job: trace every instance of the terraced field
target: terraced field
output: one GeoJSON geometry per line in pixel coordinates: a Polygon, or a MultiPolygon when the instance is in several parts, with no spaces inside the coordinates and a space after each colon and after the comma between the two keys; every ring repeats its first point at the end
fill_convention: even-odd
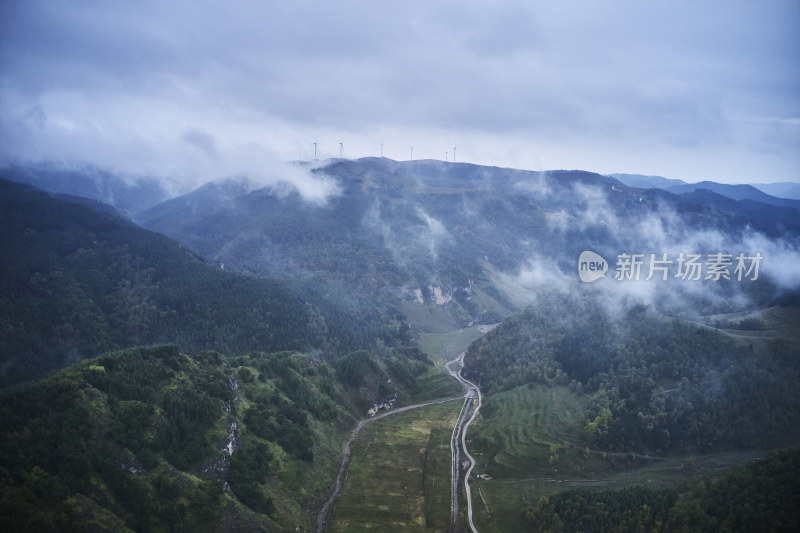
{"type": "Polygon", "coordinates": [[[526,476],[530,474],[551,475],[552,469],[546,466],[551,455],[550,446],[578,443],[585,420],[584,412],[589,399],[570,391],[565,387],[524,386],[486,397],[480,422],[472,431],[472,448],[485,459],[482,464],[488,474],[494,476],[526,476]]]}

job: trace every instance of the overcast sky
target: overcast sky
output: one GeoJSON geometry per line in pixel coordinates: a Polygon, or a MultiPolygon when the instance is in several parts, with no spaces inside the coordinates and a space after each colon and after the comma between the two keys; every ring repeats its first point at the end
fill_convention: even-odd
{"type": "Polygon", "coordinates": [[[316,140],[319,158],[338,157],[341,141],[345,158],[381,155],[403,160],[430,158],[456,160],[537,170],[559,168],[661,175],[691,181],[710,179],[723,182],[800,181],[800,1],[506,1],[201,1],[69,1],[4,0],[0,4],[0,158],[87,162],[127,172],[210,179],[271,164],[274,160],[312,159],[316,140]]]}

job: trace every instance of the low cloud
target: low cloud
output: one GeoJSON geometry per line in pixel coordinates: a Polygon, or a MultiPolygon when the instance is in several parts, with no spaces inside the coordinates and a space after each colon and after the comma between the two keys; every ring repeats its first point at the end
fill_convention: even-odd
{"type": "Polygon", "coordinates": [[[253,142],[233,132],[227,136],[224,120],[217,127],[204,125],[180,127],[159,123],[157,116],[170,113],[166,110],[140,109],[135,105],[123,112],[115,108],[114,112],[103,110],[107,104],[100,102],[95,109],[96,113],[86,113],[81,116],[100,115],[97,120],[83,119],[79,120],[56,113],[47,113],[45,108],[37,105],[22,112],[0,116],[0,131],[8,133],[0,150],[0,162],[25,164],[45,162],[69,168],[93,167],[107,169],[134,181],[139,177],[155,178],[173,195],[181,194],[210,181],[244,175],[254,187],[273,187],[277,193],[286,193],[295,189],[305,200],[320,204],[341,191],[335,180],[320,173],[312,173],[313,166],[292,163],[263,143],[253,142]],[[120,112],[125,118],[122,125],[118,121],[120,112]]]}
{"type": "Polygon", "coordinates": [[[744,237],[742,248],[753,253],[760,253],[764,257],[761,267],[761,274],[773,281],[781,288],[787,290],[800,290],[800,251],[788,242],[768,239],[762,234],[752,233],[744,237]]]}
{"type": "Polygon", "coordinates": [[[574,289],[576,277],[570,274],[564,273],[555,261],[538,255],[532,255],[527,261],[519,270],[513,280],[524,288],[536,291],[551,291],[564,294],[572,292],[574,289]]]}
{"type": "Polygon", "coordinates": [[[581,183],[564,189],[572,191],[572,197],[565,201],[560,191],[553,202],[543,202],[546,223],[552,238],[568,238],[563,247],[549,247],[553,255],[534,252],[521,266],[513,279],[519,285],[536,293],[553,293],[578,301],[590,299],[599,303],[613,318],[620,318],[637,305],[651,306],[669,314],[689,316],[748,309],[769,304],[781,291],[800,290],[800,247],[796,237],[770,238],[753,227],[729,225],[732,220],[710,217],[707,213],[700,217],[677,210],[674,204],[649,198],[640,203],[637,198],[609,191],[607,186],[581,183]],[[608,267],[605,277],[585,283],[578,276],[578,255],[583,250],[597,252],[607,261],[608,267]],[[703,266],[699,280],[683,279],[678,275],[680,254],[697,254],[703,266]],[[617,278],[620,254],[641,254],[642,266],[637,276],[617,278]],[[728,254],[727,278],[715,279],[708,270],[709,258],[717,253],[728,254]],[[740,279],[736,271],[737,257],[741,254],[746,268],[758,263],[758,270],[743,271],[740,279]],[[650,269],[652,259],[666,262],[653,264],[667,268],[666,280],[658,268],[650,269]]]}
{"type": "Polygon", "coordinates": [[[526,173],[525,178],[514,183],[514,187],[529,196],[542,200],[547,200],[553,195],[553,188],[550,182],[547,171],[534,173],[526,173]]]}
{"type": "Polygon", "coordinates": [[[216,151],[216,140],[210,133],[198,128],[188,128],[181,137],[184,141],[209,155],[213,155],[216,151]]]}
{"type": "Polygon", "coordinates": [[[548,228],[552,231],[562,233],[572,226],[572,217],[563,209],[553,212],[547,212],[545,215],[545,221],[548,228]]]}
{"type": "Polygon", "coordinates": [[[435,261],[438,257],[438,250],[442,243],[451,238],[443,223],[439,220],[431,216],[420,207],[418,205],[416,209],[417,216],[424,220],[425,226],[419,233],[417,238],[417,242],[429,250],[431,256],[435,261]]]}
{"type": "Polygon", "coordinates": [[[286,163],[271,167],[271,173],[256,170],[249,174],[255,183],[271,188],[279,195],[287,194],[295,191],[306,201],[319,205],[324,205],[332,197],[339,196],[342,191],[340,186],[336,180],[322,173],[312,173],[311,168],[300,163],[292,164],[286,163]]]}
{"type": "Polygon", "coordinates": [[[571,193],[575,201],[581,210],[582,216],[579,223],[583,229],[599,223],[615,229],[621,228],[621,224],[616,213],[608,199],[608,193],[605,188],[598,186],[577,183],[571,187],[571,193]]]}

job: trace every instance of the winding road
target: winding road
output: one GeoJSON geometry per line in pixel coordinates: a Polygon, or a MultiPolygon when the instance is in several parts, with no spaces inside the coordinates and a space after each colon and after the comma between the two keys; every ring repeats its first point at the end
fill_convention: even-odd
{"type": "Polygon", "coordinates": [[[320,511],[317,518],[317,529],[318,533],[323,533],[328,513],[331,505],[340,491],[344,475],[350,460],[351,454],[351,445],[354,439],[357,437],[364,425],[397,413],[428,406],[454,401],[460,399],[460,397],[450,397],[431,401],[397,408],[386,411],[371,418],[361,420],[352,431],[350,437],[343,445],[343,457],[337,477],[335,481],[333,492],[320,511]]]}
{"type": "MultiPolygon", "coordinates": [[[[445,364],[446,368],[449,374],[459,382],[465,390],[464,403],[454,428],[451,438],[451,445],[452,463],[451,467],[452,487],[452,508],[451,523],[454,524],[458,513],[458,489],[460,458],[462,451],[469,463],[465,476],[464,484],[467,497],[467,514],[470,527],[473,533],[477,533],[472,518],[472,504],[469,477],[476,463],[474,459],[467,450],[466,443],[466,435],[468,427],[475,419],[481,406],[481,394],[479,389],[475,384],[461,376],[465,351],[457,357],[445,364]],[[477,400],[470,419],[466,420],[473,403],[477,400]],[[455,364],[459,364],[456,370],[451,367],[455,364]]],[[[332,494],[322,507],[317,518],[317,533],[323,533],[330,508],[341,488],[345,473],[351,457],[351,444],[359,434],[364,425],[397,413],[428,406],[457,400],[462,397],[450,397],[388,410],[371,418],[361,420],[352,431],[350,436],[343,446],[343,457],[332,494]]]]}
{"type": "Polygon", "coordinates": [[[464,454],[469,464],[464,477],[464,482],[467,504],[467,517],[470,528],[473,533],[477,533],[472,516],[473,512],[469,479],[476,462],[467,449],[466,442],[466,436],[469,425],[475,420],[482,404],[482,398],[480,390],[475,384],[465,378],[461,374],[465,352],[462,352],[457,358],[447,363],[446,367],[449,373],[464,387],[466,395],[465,402],[454,429],[451,445],[453,451],[452,478],[453,489],[452,504],[452,520],[454,524],[458,512],[457,495],[460,460],[460,451],[464,454]],[[466,423],[464,419],[469,412],[472,401],[476,401],[475,407],[472,411],[472,415],[466,423]],[[458,371],[451,367],[455,362],[459,364],[458,371]],[[457,444],[460,436],[460,448],[457,444]]]}

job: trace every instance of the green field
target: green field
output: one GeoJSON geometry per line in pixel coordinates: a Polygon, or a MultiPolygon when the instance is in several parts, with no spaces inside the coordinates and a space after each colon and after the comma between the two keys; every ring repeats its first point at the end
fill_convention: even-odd
{"type": "MultiPolygon", "coordinates": [[[[404,531],[449,532],[451,528],[451,460],[450,441],[454,425],[463,402],[455,401],[444,404],[434,405],[398,414],[367,424],[352,445],[352,455],[346,478],[329,517],[326,532],[374,531],[404,531]]],[[[420,346],[433,360],[437,367],[418,377],[417,393],[406,399],[407,404],[419,403],[434,399],[461,396],[464,389],[444,370],[444,364],[466,350],[470,343],[483,334],[478,326],[455,330],[451,317],[445,310],[409,303],[410,318],[428,330],[420,334],[420,346]]]]}
{"type": "MultiPolygon", "coordinates": [[[[765,451],[727,452],[693,456],[679,455],[653,457],[588,448],[584,433],[590,397],[563,386],[527,385],[484,397],[483,408],[468,433],[467,446],[478,463],[472,474],[473,521],[481,533],[526,530],[521,515],[527,504],[566,489],[579,488],[619,489],[636,485],[658,488],[684,488],[697,477],[723,472],[733,466],[762,456],[765,451]]],[[[356,440],[348,476],[330,517],[328,531],[450,531],[450,437],[461,402],[453,402],[394,415],[366,425],[356,440]]],[[[408,398],[406,404],[462,394],[460,387],[442,368],[483,333],[477,326],[447,332],[447,313],[418,305],[415,320],[428,320],[427,331],[419,334],[419,343],[437,366],[418,378],[418,392],[408,398]]],[[[755,317],[763,322],[763,330],[724,329],[726,335],[754,345],[758,352],[768,352],[776,338],[796,340],[798,333],[786,325],[796,323],[795,309],[771,308],[757,313],[708,317],[708,322],[723,321],[736,325],[736,321],[755,317]]],[[[461,515],[467,508],[462,484],[459,494],[461,515]]],[[[463,526],[463,515],[457,524],[463,526]]]]}
{"type": "Polygon", "coordinates": [[[524,386],[505,392],[485,397],[480,419],[470,429],[471,449],[479,463],[478,473],[486,473],[493,477],[510,477],[553,476],[553,470],[548,463],[551,456],[551,446],[560,445],[566,449],[559,452],[562,460],[569,444],[580,446],[580,439],[588,397],[569,391],[566,387],[524,386]]]}
{"type": "Polygon", "coordinates": [[[462,352],[466,350],[472,342],[483,334],[477,326],[461,329],[449,332],[438,332],[424,333],[419,335],[419,343],[422,350],[426,352],[436,365],[437,368],[443,368],[445,363],[455,358],[462,352]]]}
{"type": "Polygon", "coordinates": [[[431,369],[427,372],[417,377],[417,387],[413,393],[410,393],[408,399],[403,403],[408,404],[415,404],[437,399],[455,397],[463,395],[463,390],[456,380],[448,374],[437,368],[438,369],[431,369]]]}
{"type": "Polygon", "coordinates": [[[329,519],[326,531],[334,532],[375,531],[410,531],[441,532],[450,531],[450,476],[451,460],[449,442],[461,402],[455,401],[400,413],[366,424],[352,446],[352,456],[346,477],[329,519]]]}
{"type": "Polygon", "coordinates": [[[721,471],[739,463],[753,460],[761,454],[757,451],[720,453],[688,458],[684,456],[651,458],[621,453],[613,453],[587,448],[582,436],[588,398],[563,387],[538,385],[531,387],[525,386],[484,398],[483,416],[470,429],[468,447],[478,462],[471,481],[473,500],[473,520],[480,533],[495,532],[524,531],[519,515],[525,504],[566,489],[601,487],[616,489],[638,484],[653,487],[679,487],[696,476],[721,471]],[[489,475],[488,479],[475,478],[478,475],[489,475]],[[478,488],[486,503],[481,500],[478,488]]]}

